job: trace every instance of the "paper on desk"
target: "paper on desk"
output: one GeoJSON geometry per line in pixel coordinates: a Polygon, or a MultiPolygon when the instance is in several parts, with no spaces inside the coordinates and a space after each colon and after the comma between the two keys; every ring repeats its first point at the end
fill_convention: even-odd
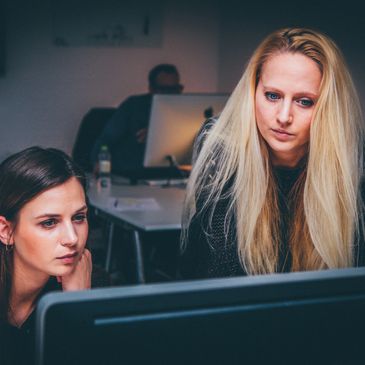
{"type": "Polygon", "coordinates": [[[155,198],[136,198],[122,197],[114,198],[110,197],[108,201],[108,206],[113,209],[119,211],[156,211],[161,209],[155,198]]]}

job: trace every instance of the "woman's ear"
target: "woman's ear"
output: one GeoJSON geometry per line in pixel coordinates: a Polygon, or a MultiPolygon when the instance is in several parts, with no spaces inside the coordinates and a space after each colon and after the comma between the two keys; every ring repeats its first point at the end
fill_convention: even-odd
{"type": "Polygon", "coordinates": [[[7,220],[4,216],[0,216],[0,240],[3,244],[8,245],[12,245],[14,244],[12,234],[12,226],[11,222],[7,220]]]}

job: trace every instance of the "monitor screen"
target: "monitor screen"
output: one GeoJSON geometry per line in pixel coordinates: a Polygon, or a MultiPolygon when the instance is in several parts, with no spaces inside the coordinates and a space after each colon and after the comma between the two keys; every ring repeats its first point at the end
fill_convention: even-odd
{"type": "Polygon", "coordinates": [[[190,165],[194,140],[203,122],[211,116],[215,116],[219,115],[228,99],[228,94],[180,94],[178,95],[153,95],[149,126],[147,136],[144,163],[144,167],[166,167],[171,166],[166,156],[173,156],[178,165],[190,165]]]}
{"type": "Polygon", "coordinates": [[[363,351],[365,320],[365,268],[231,278],[98,289],[81,292],[51,293],[44,296],[37,305],[36,320],[36,344],[37,364],[201,364],[318,364],[353,364],[364,358],[363,351]]]}

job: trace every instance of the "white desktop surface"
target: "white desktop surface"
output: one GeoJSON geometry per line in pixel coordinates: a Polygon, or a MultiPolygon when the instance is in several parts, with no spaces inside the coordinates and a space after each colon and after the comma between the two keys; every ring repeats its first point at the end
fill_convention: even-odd
{"type": "Polygon", "coordinates": [[[165,187],[141,185],[131,186],[133,185],[113,185],[108,189],[98,188],[95,180],[91,180],[88,195],[90,203],[93,207],[100,210],[125,223],[129,224],[138,229],[145,231],[174,230],[181,229],[181,220],[184,197],[185,197],[185,190],[177,187],[165,187]],[[157,202],[160,208],[159,210],[133,211],[126,210],[121,212],[110,206],[109,202],[111,197],[116,198],[152,198],[157,202]]]}

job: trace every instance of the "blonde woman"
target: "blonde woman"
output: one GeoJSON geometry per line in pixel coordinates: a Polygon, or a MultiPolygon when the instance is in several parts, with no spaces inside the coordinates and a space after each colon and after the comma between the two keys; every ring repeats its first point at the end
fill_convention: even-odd
{"type": "Polygon", "coordinates": [[[188,186],[183,222],[183,255],[182,275],[186,278],[216,277],[349,267],[364,264],[361,183],[363,175],[363,125],[358,97],[341,52],[329,37],[311,29],[289,28],[276,31],[267,37],[254,52],[242,77],[219,118],[207,121],[203,127],[197,142],[197,157],[188,186]]]}

